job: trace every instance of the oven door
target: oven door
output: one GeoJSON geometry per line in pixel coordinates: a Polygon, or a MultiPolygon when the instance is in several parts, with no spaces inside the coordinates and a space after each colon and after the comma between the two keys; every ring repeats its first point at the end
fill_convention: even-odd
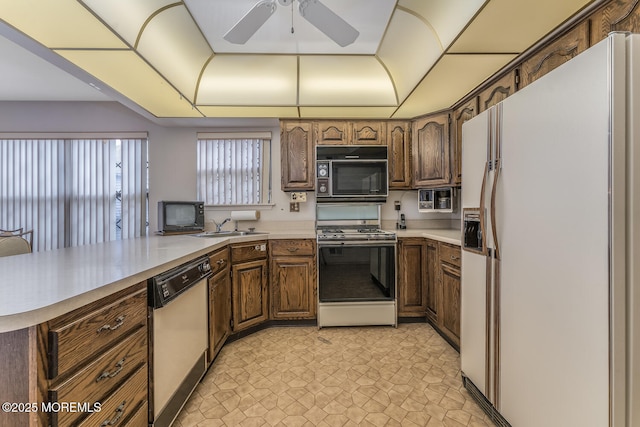
{"type": "Polygon", "coordinates": [[[395,242],[338,242],[334,243],[322,242],[318,244],[318,284],[319,304],[330,303],[358,302],[371,301],[395,301],[396,293],[396,276],[395,271],[396,247],[395,242]]]}
{"type": "Polygon", "coordinates": [[[388,185],[387,160],[333,160],[331,163],[331,169],[330,173],[331,181],[331,195],[335,198],[347,198],[382,199],[387,197],[388,193],[388,185]]]}

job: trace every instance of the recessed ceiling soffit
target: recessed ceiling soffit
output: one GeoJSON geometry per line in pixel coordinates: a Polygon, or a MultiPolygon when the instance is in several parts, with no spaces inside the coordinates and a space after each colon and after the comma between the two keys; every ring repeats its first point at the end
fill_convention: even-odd
{"type": "MultiPolygon", "coordinates": [[[[325,5],[359,31],[359,37],[346,47],[339,46],[307,21],[283,0],[269,18],[244,45],[226,41],[224,35],[259,0],[187,0],[174,2],[166,0],[20,0],[0,0],[3,8],[2,19],[91,74],[158,117],[240,116],[250,114],[256,117],[322,117],[341,112],[356,117],[407,118],[448,107],[472,88],[508,62],[523,48],[481,58],[479,54],[492,54],[477,36],[475,44],[462,34],[468,28],[479,34],[487,29],[470,22],[487,10],[493,13],[511,3],[526,4],[525,0],[321,0],[325,5]],[[446,77],[452,66],[460,64],[480,70],[469,74],[456,72],[462,83],[458,85],[450,79],[443,85],[428,76],[431,70],[446,77]],[[454,54],[475,53],[476,57],[447,58],[454,54]],[[472,50],[481,47],[483,52],[466,52],[464,46],[472,50]],[[450,95],[441,93],[448,86],[450,95]]],[[[561,22],[589,1],[569,0],[556,15],[561,22]]],[[[541,37],[558,24],[551,20],[528,38],[541,37]]],[[[528,46],[538,39],[517,42],[528,46]]],[[[541,0],[551,8],[554,0],[541,0]]]]}

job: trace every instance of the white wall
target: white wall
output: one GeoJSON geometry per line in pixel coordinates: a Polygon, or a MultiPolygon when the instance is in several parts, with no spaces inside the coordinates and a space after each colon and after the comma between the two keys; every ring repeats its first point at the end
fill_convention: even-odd
{"type": "MultiPolygon", "coordinates": [[[[277,223],[276,228],[312,228],[315,217],[315,198],[312,192],[307,193],[308,203],[300,203],[300,212],[294,213],[289,212],[289,194],[280,190],[280,132],[277,123],[265,126],[265,120],[257,120],[254,126],[250,121],[241,128],[159,126],[116,102],[0,102],[0,132],[32,133],[71,132],[149,132],[150,230],[156,231],[157,209],[157,200],[196,199],[196,136],[198,132],[244,130],[250,127],[254,131],[272,131],[273,177],[273,207],[261,210],[261,220],[257,223],[240,224],[242,228],[253,226],[258,228],[269,223],[277,223]]],[[[401,212],[405,214],[409,227],[443,227],[458,226],[459,214],[422,214],[417,212],[417,191],[392,191],[387,203],[382,207],[384,226],[395,225],[397,213],[394,209],[394,201],[401,200],[401,212]]],[[[207,221],[219,221],[229,216],[230,210],[207,210],[207,221]]],[[[209,222],[206,228],[213,228],[213,223],[209,222]]]]}

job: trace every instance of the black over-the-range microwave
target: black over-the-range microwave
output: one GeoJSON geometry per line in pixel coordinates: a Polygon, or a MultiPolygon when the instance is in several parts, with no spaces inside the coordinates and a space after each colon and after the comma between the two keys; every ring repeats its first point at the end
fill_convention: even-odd
{"type": "Polygon", "coordinates": [[[316,202],[356,201],[385,202],[388,195],[388,169],[387,146],[320,146],[316,147],[316,202]]]}
{"type": "Polygon", "coordinates": [[[204,230],[205,221],[204,214],[204,202],[200,201],[158,201],[158,227],[160,232],[168,233],[175,232],[200,232],[204,230]]]}

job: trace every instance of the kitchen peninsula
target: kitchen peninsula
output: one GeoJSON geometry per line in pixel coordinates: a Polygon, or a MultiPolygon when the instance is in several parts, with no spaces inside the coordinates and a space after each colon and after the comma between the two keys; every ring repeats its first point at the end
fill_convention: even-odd
{"type": "MultiPolygon", "coordinates": [[[[104,418],[117,415],[123,392],[135,397],[137,403],[125,414],[131,424],[138,416],[146,421],[148,393],[147,386],[148,353],[153,351],[153,343],[148,339],[149,321],[147,314],[146,282],[149,278],[204,255],[211,255],[231,245],[249,244],[254,241],[270,241],[315,240],[315,230],[282,232],[270,230],[269,234],[230,237],[198,238],[191,236],[152,236],[10,257],[0,258],[1,284],[3,297],[0,301],[0,367],[4,373],[0,394],[3,401],[31,403],[71,400],[88,401],[82,388],[69,386],[79,378],[92,378],[95,370],[100,377],[106,370],[115,373],[124,355],[132,363],[122,371],[127,379],[115,386],[103,409],[104,418]],[[92,343],[83,345],[72,335],[87,330],[80,338],[92,337],[102,324],[114,330],[112,341],[92,343]],[[119,321],[120,313],[126,313],[127,318],[119,321]],[[52,358],[51,351],[57,351],[58,359],[52,358]],[[66,338],[68,351],[64,352],[66,338]],[[76,391],[67,392],[70,387],[76,391]]],[[[42,425],[47,414],[39,413],[1,413],[0,420],[3,425],[42,425]]],[[[444,242],[455,242],[459,231],[446,230],[404,230],[400,235],[415,238],[440,239],[444,242]]]]}

